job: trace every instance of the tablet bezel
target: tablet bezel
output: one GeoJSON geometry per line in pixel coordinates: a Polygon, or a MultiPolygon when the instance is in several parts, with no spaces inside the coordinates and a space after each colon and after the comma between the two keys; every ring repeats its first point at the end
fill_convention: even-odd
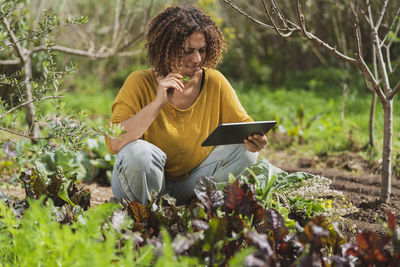
{"type": "Polygon", "coordinates": [[[252,122],[226,123],[218,125],[209,135],[202,143],[201,146],[213,146],[220,145],[235,144],[244,143],[244,139],[253,134],[265,134],[276,125],[276,121],[254,121],[252,122]]]}

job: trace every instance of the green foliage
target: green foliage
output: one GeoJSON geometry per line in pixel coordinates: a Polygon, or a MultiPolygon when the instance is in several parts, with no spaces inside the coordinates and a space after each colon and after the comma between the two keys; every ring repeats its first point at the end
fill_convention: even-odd
{"type": "Polygon", "coordinates": [[[72,210],[72,220],[76,220],[76,212],[79,212],[80,207],[87,209],[90,205],[90,192],[87,190],[78,191],[75,185],[76,173],[72,173],[68,172],[64,173],[63,168],[59,165],[55,166],[54,170],[48,169],[45,168],[43,162],[37,163],[35,168],[22,172],[20,178],[24,185],[26,196],[31,198],[38,199],[43,196],[46,200],[51,199],[56,206],[60,207],[67,204],[67,208],[75,208],[75,205],[79,205],[78,210],[72,210]]]}
{"type": "MultiPolygon", "coordinates": [[[[59,94],[65,76],[74,70],[75,65],[59,66],[55,55],[51,49],[54,45],[53,38],[56,29],[73,24],[83,24],[87,19],[83,17],[76,19],[70,16],[64,21],[52,12],[45,10],[40,18],[34,18],[26,4],[26,1],[4,1],[1,5],[2,24],[0,24],[0,31],[6,39],[1,44],[6,58],[18,58],[21,63],[9,73],[1,74],[0,79],[0,86],[8,91],[7,101],[0,100],[0,118],[11,117],[15,120],[15,113],[24,107],[29,107],[26,119],[32,129],[36,141],[39,135],[38,120],[45,122],[47,136],[42,141],[56,140],[54,144],[61,144],[77,150],[88,135],[109,134],[108,130],[101,127],[94,127],[87,123],[85,114],[81,112],[73,114],[67,112],[59,94]],[[53,114],[45,113],[39,108],[42,102],[51,99],[55,99],[53,114]]],[[[1,132],[12,133],[18,136],[28,137],[22,131],[21,124],[9,123],[9,119],[2,121],[1,132]]]]}
{"type": "Polygon", "coordinates": [[[111,172],[114,162],[114,156],[110,154],[105,145],[105,140],[103,136],[97,136],[92,138],[87,138],[82,142],[82,146],[80,150],[76,151],[63,146],[58,146],[56,150],[52,147],[42,148],[42,151],[35,154],[35,156],[31,161],[33,166],[41,173],[48,175],[53,175],[58,167],[62,167],[64,173],[69,177],[74,175],[78,181],[90,182],[96,180],[101,183],[110,183],[111,179],[111,172]]]}
{"type": "MultiPolygon", "coordinates": [[[[43,206],[41,201],[29,201],[30,207],[26,212],[22,220],[17,220],[10,209],[0,201],[0,239],[4,242],[0,242],[0,259],[3,264],[17,266],[52,266],[56,265],[69,266],[107,266],[111,264],[115,266],[127,266],[128,261],[132,263],[135,253],[133,252],[134,242],[133,238],[128,236],[124,237],[121,231],[126,229],[127,224],[121,229],[114,229],[113,216],[119,207],[114,204],[105,204],[97,206],[80,216],[78,221],[69,225],[61,225],[53,219],[53,208],[51,203],[43,206]],[[121,245],[116,245],[119,241],[121,245]]],[[[151,257],[138,257],[136,263],[143,266],[150,263],[151,257]]],[[[151,254],[152,249],[147,246],[142,248],[143,252],[142,256],[151,254]]],[[[128,222],[129,218],[125,216],[121,218],[122,222],[128,222]]]]}
{"type": "Polygon", "coordinates": [[[75,220],[60,225],[57,218],[59,210],[51,200],[44,203],[42,198],[38,200],[29,200],[29,207],[21,218],[15,216],[16,203],[6,205],[0,200],[0,259],[4,265],[31,266],[74,265],[119,266],[191,266],[206,265],[253,266],[257,263],[269,266],[291,266],[297,264],[308,266],[331,262],[356,262],[362,264],[382,262],[395,262],[399,256],[399,228],[396,224],[396,218],[389,213],[387,223],[388,235],[381,239],[370,233],[360,233],[357,237],[357,243],[348,243],[328,220],[320,216],[308,219],[303,228],[298,226],[296,231],[290,232],[284,218],[275,209],[266,209],[260,197],[264,190],[256,190],[253,184],[266,185],[270,179],[268,175],[278,176],[274,183],[274,188],[282,191],[295,185],[312,179],[313,175],[305,173],[288,175],[263,160],[252,167],[253,177],[243,178],[241,183],[238,178],[232,183],[227,183],[222,192],[212,179],[205,177],[200,179],[195,191],[197,198],[189,204],[176,207],[175,200],[167,195],[152,198],[150,204],[146,207],[137,202],[123,202],[119,205],[108,203],[93,207],[86,212],[77,213],[75,220]],[[394,250],[392,254],[387,253],[382,249],[389,241],[393,242],[394,250]],[[374,257],[366,257],[372,250],[374,257]]]}
{"type": "Polygon", "coordinates": [[[261,159],[251,167],[250,171],[252,175],[248,178],[244,177],[244,180],[255,184],[258,200],[265,206],[271,207],[280,210],[282,209],[281,204],[288,210],[288,217],[286,217],[287,223],[291,223],[290,217],[297,217],[305,219],[317,216],[322,215],[333,221],[340,221],[342,216],[355,212],[356,208],[351,203],[343,194],[344,193],[329,188],[331,183],[330,179],[309,173],[301,172],[296,172],[289,174],[273,165],[265,159],[261,159]]]}
{"type": "Polygon", "coordinates": [[[156,263],[155,266],[158,267],[168,267],[183,266],[181,267],[188,266],[197,266],[199,263],[198,259],[193,257],[183,256],[176,256],[172,244],[171,238],[168,232],[164,227],[162,230],[161,228],[161,234],[163,238],[162,251],[162,255],[158,258],[156,263]]]}
{"type": "MultiPolygon", "coordinates": [[[[369,126],[370,94],[365,90],[351,90],[345,103],[344,122],[341,118],[342,94],[330,88],[327,80],[311,90],[306,90],[301,87],[290,89],[286,88],[274,89],[265,86],[259,87],[253,85],[244,89],[245,84],[236,84],[239,99],[249,114],[256,120],[277,120],[278,124],[270,134],[270,141],[269,146],[279,149],[286,148],[290,146],[297,150],[305,151],[314,155],[325,155],[337,151],[355,150],[367,144],[369,140],[368,130],[369,126]],[[300,145],[292,141],[301,140],[300,145]]],[[[383,117],[382,110],[377,107],[375,118],[375,134],[376,140],[383,140],[383,117]]],[[[394,101],[394,121],[400,120],[400,102],[394,101]]],[[[393,142],[393,151],[400,151],[400,142],[393,142]]],[[[394,124],[394,135],[400,131],[400,125],[394,124]]],[[[376,142],[378,151],[381,150],[382,142],[376,142]]]]}

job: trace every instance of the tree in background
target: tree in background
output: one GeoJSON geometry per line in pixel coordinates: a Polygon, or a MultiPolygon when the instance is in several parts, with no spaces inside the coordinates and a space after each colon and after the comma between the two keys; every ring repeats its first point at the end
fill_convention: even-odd
{"type": "Polygon", "coordinates": [[[68,73],[72,71],[72,66],[67,66],[64,70],[57,69],[54,56],[51,50],[52,42],[50,37],[52,32],[58,28],[76,23],[79,24],[84,22],[84,18],[76,20],[71,18],[62,23],[56,15],[44,12],[42,18],[37,21],[36,28],[29,24],[28,17],[28,11],[23,8],[25,1],[20,0],[18,1],[2,1],[0,8],[1,23],[0,26],[0,52],[1,57],[6,59],[0,60],[0,65],[12,66],[11,71],[6,69],[0,79],[0,87],[11,95],[6,102],[4,97],[0,102],[1,108],[1,113],[0,117],[2,120],[7,116],[12,114],[20,108],[25,107],[26,119],[30,128],[26,134],[17,131],[6,127],[0,127],[1,131],[19,135],[37,140],[39,139],[39,125],[37,119],[36,105],[44,100],[61,98],[58,94],[59,88],[64,76],[68,73]],[[42,71],[38,77],[34,77],[33,66],[38,60],[42,71]],[[36,56],[40,51],[44,51],[45,55],[40,59],[36,56]],[[18,104],[13,104],[15,100],[18,104]]]}
{"type": "Polygon", "coordinates": [[[261,0],[264,11],[264,18],[267,22],[261,21],[228,0],[223,0],[229,5],[247,18],[268,30],[274,32],[283,38],[289,38],[297,34],[300,35],[318,49],[354,66],[361,71],[368,88],[372,88],[378,97],[382,105],[384,114],[384,126],[381,179],[381,201],[389,203],[391,192],[391,161],[393,121],[393,98],[400,89],[400,80],[396,72],[400,59],[398,51],[392,47],[399,40],[400,18],[400,4],[393,1],[385,0],[383,4],[379,3],[372,3],[368,0],[364,1],[353,0],[346,3],[347,7],[353,14],[352,24],[354,31],[354,46],[346,52],[337,50],[337,45],[331,45],[311,32],[308,28],[306,23],[312,16],[307,19],[300,0],[297,0],[297,4],[279,4],[274,0],[261,0]],[[376,59],[376,63],[371,65],[378,67],[374,72],[367,63],[367,57],[362,47],[366,43],[372,46],[372,58],[376,59]],[[289,6],[290,10],[284,9],[289,6]]]}
{"type": "MultiPolygon", "coordinates": [[[[63,1],[60,6],[67,11],[64,16],[68,18],[64,23],[55,15],[45,10],[42,20],[38,20],[39,14],[43,8],[54,9],[54,3],[49,1],[35,1],[29,4],[25,1],[20,0],[16,1],[4,0],[1,4],[1,16],[2,22],[0,26],[1,36],[0,65],[6,66],[5,73],[12,73],[15,78],[24,78],[24,83],[18,83],[17,79],[12,85],[12,79],[7,79],[3,75],[2,88],[17,98],[18,106],[11,107],[13,111],[25,106],[26,118],[29,128],[28,133],[18,135],[29,136],[36,141],[40,135],[39,124],[36,107],[41,100],[52,98],[57,98],[60,84],[63,80],[63,75],[55,70],[56,65],[54,51],[66,54],[88,57],[92,59],[102,59],[117,56],[131,56],[141,51],[137,47],[144,37],[145,26],[150,17],[155,1],[132,1],[128,0],[106,1],[104,5],[99,5],[98,1],[63,1]],[[88,23],[82,27],[86,21],[86,17],[76,20],[71,17],[71,13],[79,13],[91,10],[93,23],[88,23]],[[64,31],[58,31],[57,41],[68,40],[67,45],[55,44],[56,30],[68,25],[74,29],[74,33],[69,32],[65,35],[64,31]],[[53,82],[39,87],[40,82],[34,80],[36,79],[43,80],[49,79],[53,82]],[[43,58],[47,59],[41,62],[41,69],[34,71],[34,65],[43,58]],[[53,97],[45,96],[49,91],[48,85],[51,86],[53,97]],[[113,16],[109,15],[113,12],[113,16]]],[[[0,119],[12,112],[4,107],[0,119]]],[[[3,131],[7,131],[15,134],[15,131],[2,127],[3,131]]]]}

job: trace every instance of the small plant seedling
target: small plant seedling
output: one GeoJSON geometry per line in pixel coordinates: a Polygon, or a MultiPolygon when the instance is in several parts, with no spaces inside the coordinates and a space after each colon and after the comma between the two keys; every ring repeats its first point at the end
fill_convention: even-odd
{"type": "Polygon", "coordinates": [[[188,83],[190,81],[190,77],[186,75],[185,76],[184,75],[182,79],[181,79],[184,83],[188,83]]]}

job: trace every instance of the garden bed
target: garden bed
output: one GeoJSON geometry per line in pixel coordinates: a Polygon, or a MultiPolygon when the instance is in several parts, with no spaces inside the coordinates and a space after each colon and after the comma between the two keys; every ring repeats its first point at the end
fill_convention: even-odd
{"type": "Polygon", "coordinates": [[[354,225],[356,231],[362,231],[364,230],[383,234],[387,232],[379,218],[385,219],[387,215],[387,210],[390,210],[396,217],[400,221],[400,181],[397,177],[392,177],[392,195],[390,203],[387,204],[379,202],[380,188],[380,183],[381,179],[380,175],[371,173],[371,167],[361,158],[351,153],[343,154],[327,159],[329,160],[322,161],[316,158],[312,159],[296,156],[286,151],[268,151],[268,159],[275,165],[288,172],[301,171],[308,172],[326,177],[332,180],[332,188],[343,192],[353,204],[357,207],[359,211],[345,217],[348,222],[354,225]]]}

